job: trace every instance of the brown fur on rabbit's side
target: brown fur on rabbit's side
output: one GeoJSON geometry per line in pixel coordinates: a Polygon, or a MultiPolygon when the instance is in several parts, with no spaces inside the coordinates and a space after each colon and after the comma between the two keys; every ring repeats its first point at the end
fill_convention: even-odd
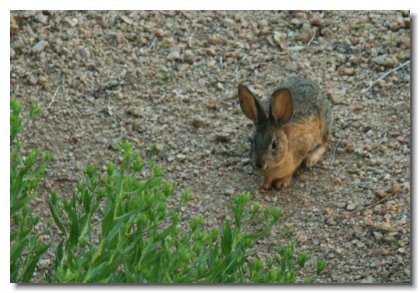
{"type": "Polygon", "coordinates": [[[274,185],[277,190],[281,186],[288,186],[295,171],[303,162],[308,167],[314,166],[322,157],[328,146],[328,139],[331,123],[331,104],[326,94],[313,81],[303,78],[295,78],[283,82],[278,89],[274,91],[269,102],[268,109],[264,109],[258,98],[256,98],[246,86],[238,85],[238,95],[241,108],[246,117],[254,121],[255,131],[251,151],[251,161],[253,166],[263,170],[265,179],[263,189],[267,191],[274,185]]]}

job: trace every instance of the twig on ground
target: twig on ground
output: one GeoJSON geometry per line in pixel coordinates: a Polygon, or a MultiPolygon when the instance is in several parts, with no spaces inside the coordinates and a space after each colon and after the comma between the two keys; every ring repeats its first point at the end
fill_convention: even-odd
{"type": "Polygon", "coordinates": [[[390,197],[388,196],[385,197],[373,203],[363,207],[363,208],[353,211],[354,212],[360,212],[373,207],[385,201],[390,197]]]}
{"type": "Polygon", "coordinates": [[[344,168],[348,166],[350,163],[351,162],[348,162],[345,164],[339,169],[338,170],[335,176],[338,177],[338,176],[344,168]]]}
{"type": "Polygon", "coordinates": [[[224,71],[223,58],[221,55],[219,58],[219,62],[220,68],[223,72],[224,71]]]}
{"type": "Polygon", "coordinates": [[[377,145],[380,145],[387,137],[388,131],[387,130],[385,131],[383,136],[379,142],[377,142],[377,145]]]}
{"type": "Polygon", "coordinates": [[[378,82],[383,79],[387,76],[392,73],[409,64],[410,62],[410,60],[407,61],[397,67],[390,70],[381,76],[373,82],[372,81],[368,88],[362,91],[362,93],[366,93],[367,92],[378,82]]]}
{"type": "Polygon", "coordinates": [[[54,94],[50,102],[47,107],[49,109],[54,101],[58,91],[61,86],[62,80],[59,85],[56,89],[54,94]]]}
{"type": "Polygon", "coordinates": [[[307,46],[311,46],[310,45],[315,38],[316,34],[316,30],[313,34],[312,38],[311,38],[307,44],[307,46]]]}

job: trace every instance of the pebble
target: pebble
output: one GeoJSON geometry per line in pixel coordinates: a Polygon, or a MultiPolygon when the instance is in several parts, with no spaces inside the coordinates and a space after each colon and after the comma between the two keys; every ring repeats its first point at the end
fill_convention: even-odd
{"type": "Polygon", "coordinates": [[[80,55],[85,59],[89,59],[91,55],[90,52],[89,48],[85,47],[81,47],[79,50],[80,55]]]}
{"type": "Polygon", "coordinates": [[[373,234],[375,238],[375,239],[379,241],[383,239],[383,234],[381,232],[375,231],[374,230],[373,234]]]}
{"type": "Polygon", "coordinates": [[[382,222],[378,224],[377,227],[380,230],[384,232],[388,232],[391,231],[392,227],[391,228],[391,224],[383,222],[382,222]]]}
{"type": "Polygon", "coordinates": [[[130,25],[134,23],[134,21],[128,17],[124,15],[122,15],[121,18],[124,22],[130,25]]]}
{"type": "Polygon", "coordinates": [[[359,104],[355,104],[353,108],[353,112],[359,112],[364,108],[359,104]]]}
{"type": "Polygon", "coordinates": [[[224,194],[229,196],[234,194],[235,191],[234,188],[228,187],[230,188],[226,188],[224,191],[224,194]]]}
{"type": "Polygon", "coordinates": [[[187,158],[186,157],[184,154],[177,154],[176,157],[176,159],[182,162],[183,161],[187,158]]]}
{"type": "Polygon", "coordinates": [[[383,198],[387,196],[387,191],[383,189],[376,191],[376,195],[380,198],[383,198]]]}
{"type": "Polygon", "coordinates": [[[29,83],[33,85],[36,85],[38,82],[38,78],[34,75],[31,74],[28,78],[29,83]]]}
{"type": "Polygon", "coordinates": [[[355,210],[356,207],[355,203],[354,203],[351,201],[349,201],[346,207],[346,208],[348,211],[352,211],[355,210]]]}
{"type": "Polygon", "coordinates": [[[78,19],[76,18],[71,18],[67,17],[63,19],[65,20],[64,21],[72,27],[75,27],[78,23],[78,19]]]}
{"type": "Polygon", "coordinates": [[[48,22],[48,16],[41,13],[42,14],[38,14],[35,18],[36,21],[40,23],[45,24],[48,22]]]}
{"type": "Polygon", "coordinates": [[[222,83],[218,82],[216,85],[216,87],[220,90],[224,90],[224,87],[222,83]]]}
{"type": "Polygon", "coordinates": [[[371,59],[372,62],[379,65],[388,67],[392,67],[396,65],[398,62],[397,58],[395,56],[391,55],[381,55],[371,59]]]}
{"type": "Polygon", "coordinates": [[[41,40],[32,47],[32,51],[35,53],[38,53],[44,50],[44,49],[48,44],[48,42],[44,40],[41,40]]]}
{"type": "Polygon", "coordinates": [[[236,24],[235,20],[234,20],[230,18],[227,18],[223,19],[223,25],[227,27],[230,27],[235,25],[236,24]]]}
{"type": "Polygon", "coordinates": [[[25,45],[24,39],[21,37],[18,37],[14,38],[11,42],[11,47],[14,49],[20,49],[24,47],[25,45]]]}
{"type": "Polygon", "coordinates": [[[188,49],[186,51],[185,49],[184,56],[184,60],[189,63],[193,63],[196,59],[197,58],[193,52],[192,50],[188,49]]]}
{"type": "Polygon", "coordinates": [[[350,68],[346,67],[342,69],[342,74],[345,75],[351,76],[354,75],[355,71],[354,72],[354,68],[350,68]]]}
{"type": "Polygon", "coordinates": [[[273,40],[278,44],[281,49],[285,49],[286,47],[286,43],[287,35],[284,33],[278,32],[274,32],[273,35],[273,40]]]}
{"type": "Polygon", "coordinates": [[[405,182],[403,183],[402,184],[402,189],[406,192],[410,190],[410,183],[409,182],[405,182]]]}
{"type": "Polygon", "coordinates": [[[400,184],[396,183],[395,182],[392,186],[391,191],[394,193],[399,193],[401,189],[401,188],[400,184]]]}
{"type": "Polygon", "coordinates": [[[231,141],[232,136],[231,133],[227,132],[224,132],[214,135],[212,140],[214,140],[216,142],[226,143],[231,141]]]}
{"type": "Polygon", "coordinates": [[[180,52],[176,50],[175,50],[171,52],[167,55],[166,59],[170,61],[175,61],[179,59],[180,59],[180,52]]]}
{"type": "Polygon", "coordinates": [[[324,26],[324,20],[321,18],[317,18],[313,20],[312,21],[311,23],[313,26],[322,27],[324,26]]]}

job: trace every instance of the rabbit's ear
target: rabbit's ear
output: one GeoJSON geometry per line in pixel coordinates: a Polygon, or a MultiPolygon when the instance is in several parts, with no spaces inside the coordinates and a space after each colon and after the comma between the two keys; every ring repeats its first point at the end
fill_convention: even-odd
{"type": "Polygon", "coordinates": [[[293,114],[293,104],[291,92],[288,89],[282,88],[275,91],[272,96],[270,108],[270,115],[273,120],[277,123],[284,124],[288,122],[292,118],[293,114]]]}
{"type": "Polygon", "coordinates": [[[247,87],[243,85],[239,85],[238,88],[238,95],[241,108],[246,117],[247,117],[253,121],[255,125],[260,123],[264,121],[266,119],[266,115],[259,101],[251,92],[247,87]]]}

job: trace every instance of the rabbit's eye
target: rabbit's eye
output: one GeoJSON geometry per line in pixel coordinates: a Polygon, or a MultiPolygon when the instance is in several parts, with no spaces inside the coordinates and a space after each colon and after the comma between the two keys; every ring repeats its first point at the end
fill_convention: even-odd
{"type": "Polygon", "coordinates": [[[276,149],[277,147],[278,146],[276,141],[274,139],[271,146],[273,148],[271,149],[276,149]]]}

